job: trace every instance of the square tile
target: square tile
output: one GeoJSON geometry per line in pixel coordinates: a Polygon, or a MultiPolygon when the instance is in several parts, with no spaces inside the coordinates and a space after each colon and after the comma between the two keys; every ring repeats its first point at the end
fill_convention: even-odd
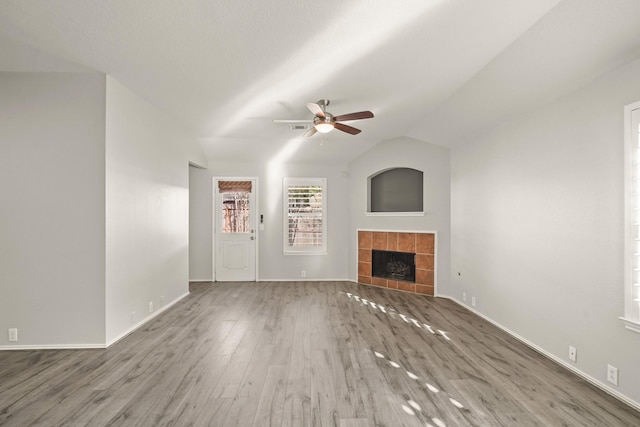
{"type": "Polygon", "coordinates": [[[434,272],[429,270],[420,270],[416,269],[416,283],[424,285],[434,286],[434,272]]]}
{"type": "Polygon", "coordinates": [[[426,281],[427,272],[426,270],[416,269],[416,283],[425,285],[427,284],[426,281]]]}
{"type": "Polygon", "coordinates": [[[371,263],[363,262],[358,262],[358,275],[367,276],[371,276],[371,263]]]}
{"type": "Polygon", "coordinates": [[[416,233],[398,233],[398,238],[397,251],[404,252],[415,253],[416,245],[416,233]]]}
{"type": "Polygon", "coordinates": [[[382,250],[386,250],[387,248],[387,233],[385,232],[373,232],[372,235],[372,248],[375,249],[382,250]]]}
{"type": "Polygon", "coordinates": [[[360,283],[367,284],[371,284],[371,277],[367,276],[360,276],[359,274],[358,278],[358,282],[360,283]]]}
{"type": "Polygon", "coordinates": [[[387,280],[385,279],[380,278],[376,277],[372,277],[371,284],[376,286],[385,287],[386,289],[387,285],[387,280]]]}
{"type": "Polygon", "coordinates": [[[359,249],[358,252],[358,261],[361,262],[366,262],[370,263],[372,260],[372,253],[370,249],[359,249]]]}
{"type": "Polygon", "coordinates": [[[416,269],[429,270],[433,270],[434,268],[434,255],[420,254],[416,254],[416,258],[415,262],[416,266],[416,269]]]}
{"type": "Polygon", "coordinates": [[[433,296],[434,294],[434,287],[432,286],[428,286],[424,285],[416,284],[416,293],[424,294],[433,296]]]}
{"type": "Polygon", "coordinates": [[[371,249],[372,241],[372,232],[366,231],[359,231],[358,234],[358,249],[371,249]]]}
{"type": "Polygon", "coordinates": [[[425,254],[431,254],[431,255],[435,254],[435,235],[432,233],[417,233],[416,238],[416,253],[425,254]]]}
{"type": "Polygon", "coordinates": [[[414,283],[402,282],[397,282],[398,284],[398,289],[411,292],[415,292],[416,286],[416,284],[414,283]]]}
{"type": "Polygon", "coordinates": [[[392,251],[398,251],[397,246],[398,248],[398,233],[388,232],[390,233],[387,233],[388,237],[387,238],[387,249],[385,250],[392,251]]]}

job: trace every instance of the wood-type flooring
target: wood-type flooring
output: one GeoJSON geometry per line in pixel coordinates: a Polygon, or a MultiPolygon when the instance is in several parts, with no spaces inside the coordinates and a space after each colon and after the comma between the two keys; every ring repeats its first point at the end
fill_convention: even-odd
{"type": "Polygon", "coordinates": [[[0,351],[0,426],[328,426],[351,427],[378,426],[640,426],[640,413],[609,396],[452,301],[343,282],[192,283],[190,295],[130,335],[105,350],[0,351]]]}

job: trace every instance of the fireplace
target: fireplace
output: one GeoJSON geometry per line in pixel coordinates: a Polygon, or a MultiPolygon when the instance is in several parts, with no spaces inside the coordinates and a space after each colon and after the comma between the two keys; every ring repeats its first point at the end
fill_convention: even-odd
{"type": "Polygon", "coordinates": [[[409,282],[415,282],[415,253],[400,252],[381,250],[372,250],[372,276],[376,277],[409,282]]]}
{"type": "Polygon", "coordinates": [[[435,275],[436,237],[434,232],[416,232],[365,230],[358,230],[358,283],[428,295],[435,295],[435,275]],[[373,272],[374,252],[385,252],[409,254],[410,260],[396,259],[391,267],[391,274],[387,274],[386,269],[388,261],[382,263],[383,273],[373,272]],[[413,271],[413,278],[401,277],[397,276],[407,270],[406,265],[414,265],[408,269],[413,271]]]}

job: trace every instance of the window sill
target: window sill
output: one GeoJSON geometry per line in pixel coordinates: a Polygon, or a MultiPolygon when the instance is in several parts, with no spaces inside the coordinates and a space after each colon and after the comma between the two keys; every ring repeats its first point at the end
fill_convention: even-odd
{"type": "Polygon", "coordinates": [[[283,255],[287,256],[292,255],[292,256],[305,255],[328,255],[328,251],[318,252],[285,252],[287,251],[283,252],[283,255]]]}
{"type": "Polygon", "coordinates": [[[626,329],[630,330],[637,333],[640,333],[640,323],[630,319],[622,317],[618,318],[622,321],[626,329]]]}
{"type": "Polygon", "coordinates": [[[365,215],[375,217],[375,216],[396,217],[422,216],[424,216],[426,212],[422,211],[420,212],[365,212],[365,215]]]}

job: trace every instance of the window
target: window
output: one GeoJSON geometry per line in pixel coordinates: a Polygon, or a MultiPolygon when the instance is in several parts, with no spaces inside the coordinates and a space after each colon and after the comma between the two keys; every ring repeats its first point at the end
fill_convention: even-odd
{"type": "Polygon", "coordinates": [[[326,178],[284,178],[284,254],[326,254],[326,232],[327,228],[326,217],[326,178]]]}
{"type": "Polygon", "coordinates": [[[625,106],[625,209],[626,213],[625,224],[625,311],[622,319],[627,329],[640,333],[640,102],[625,106]]]}

